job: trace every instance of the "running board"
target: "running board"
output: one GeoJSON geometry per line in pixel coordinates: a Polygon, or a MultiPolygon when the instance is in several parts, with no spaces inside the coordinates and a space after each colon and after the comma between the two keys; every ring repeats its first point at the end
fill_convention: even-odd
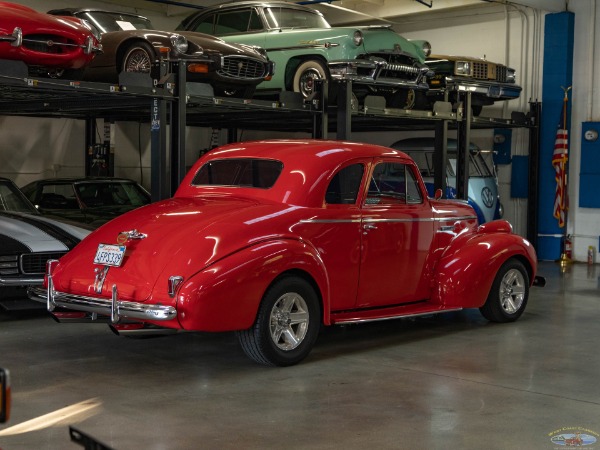
{"type": "Polygon", "coordinates": [[[380,310],[362,311],[348,312],[331,315],[332,324],[337,325],[355,323],[365,323],[416,317],[451,312],[455,312],[463,310],[463,308],[441,309],[437,308],[435,309],[416,311],[409,313],[398,313],[398,312],[386,314],[380,310]]]}

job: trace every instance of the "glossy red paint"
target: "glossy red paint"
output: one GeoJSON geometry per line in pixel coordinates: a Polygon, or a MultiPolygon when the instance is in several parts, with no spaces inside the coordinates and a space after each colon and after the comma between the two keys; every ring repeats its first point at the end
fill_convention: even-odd
{"type": "Polygon", "coordinates": [[[93,232],[59,262],[52,274],[55,292],[110,300],[112,285],[118,286],[120,300],[146,305],[172,306],[177,316],[169,320],[135,320],[154,325],[191,331],[217,331],[246,330],[257,326],[257,315],[271,288],[290,275],[307,282],[317,295],[324,325],[392,318],[483,306],[500,267],[512,258],[523,263],[531,284],[536,272],[536,255],[530,243],[513,233],[507,221],[492,222],[478,227],[475,212],[464,202],[430,199],[414,162],[402,152],[375,145],[315,140],[271,140],[232,144],[215,149],[202,157],[192,168],[173,197],[124,214],[93,232]],[[200,168],[222,160],[243,161],[248,159],[281,161],[283,169],[272,187],[199,185],[193,181],[200,168]],[[133,229],[145,237],[129,240],[122,267],[109,267],[99,294],[97,272],[103,268],[92,263],[99,243],[116,243],[118,234],[133,229]],[[331,194],[337,184],[351,186],[350,178],[341,177],[353,170],[356,175],[356,188],[345,187],[354,197],[339,202],[331,194]],[[181,276],[183,280],[171,297],[168,292],[170,276],[181,276]],[[396,196],[381,189],[386,183],[396,190],[396,196]]]}
{"type": "Polygon", "coordinates": [[[95,54],[101,47],[98,40],[92,33],[79,19],[69,18],[61,18],[38,12],[25,6],[7,2],[0,2],[0,59],[20,60],[29,66],[66,69],[79,69],[91,62],[95,54]],[[15,29],[20,29],[22,33],[22,42],[17,42],[15,29]],[[90,51],[86,50],[89,40],[90,51]]]}

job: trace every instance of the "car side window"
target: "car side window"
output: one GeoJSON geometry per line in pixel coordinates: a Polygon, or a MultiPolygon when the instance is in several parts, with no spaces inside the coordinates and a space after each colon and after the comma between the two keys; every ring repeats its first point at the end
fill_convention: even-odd
{"type": "Polygon", "coordinates": [[[250,30],[256,30],[256,21],[259,19],[254,9],[245,9],[219,13],[215,25],[215,35],[219,36],[222,35],[246,32],[250,30]]]}
{"type": "Polygon", "coordinates": [[[368,205],[394,205],[422,203],[422,195],[416,178],[411,168],[405,164],[386,162],[380,162],[374,169],[370,180],[368,194],[365,203],[368,205]]]}
{"type": "Polygon", "coordinates": [[[213,14],[205,17],[201,19],[201,21],[196,24],[193,31],[208,34],[214,34],[214,25],[215,15],[213,14]]]}
{"type": "Polygon", "coordinates": [[[328,204],[353,204],[356,202],[360,188],[364,170],[363,164],[353,164],[342,169],[335,174],[328,186],[325,197],[325,202],[328,204]]]}

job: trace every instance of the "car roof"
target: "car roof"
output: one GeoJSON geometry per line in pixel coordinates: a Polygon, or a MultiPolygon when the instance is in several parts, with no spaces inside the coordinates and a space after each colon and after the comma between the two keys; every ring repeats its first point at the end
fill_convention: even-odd
{"type": "Polygon", "coordinates": [[[47,14],[68,16],[78,14],[76,13],[91,12],[99,12],[111,14],[116,14],[125,16],[129,16],[141,18],[146,20],[150,20],[147,17],[134,13],[119,11],[101,9],[101,8],[72,8],[66,8],[54,9],[47,12],[47,14]]]}
{"type": "Polygon", "coordinates": [[[379,145],[341,141],[308,139],[304,140],[290,140],[280,139],[274,140],[250,141],[231,144],[213,149],[199,159],[183,180],[175,196],[180,197],[193,197],[199,194],[198,186],[192,186],[192,181],[201,166],[213,160],[243,158],[257,158],[277,160],[283,162],[283,169],[276,183],[270,189],[219,187],[219,191],[233,194],[246,195],[267,200],[307,206],[316,206],[322,203],[325,190],[335,170],[345,163],[357,160],[391,157],[399,159],[403,163],[414,164],[413,160],[403,152],[379,145]]]}
{"type": "Polygon", "coordinates": [[[56,183],[71,183],[94,182],[117,182],[138,183],[134,180],[124,178],[106,177],[67,177],[63,178],[50,178],[37,180],[32,183],[45,183],[49,184],[56,183]]]}
{"type": "Polygon", "coordinates": [[[314,9],[300,4],[283,1],[259,1],[246,0],[242,1],[235,1],[223,3],[206,7],[205,9],[200,10],[200,12],[212,11],[222,9],[239,7],[244,6],[278,7],[286,7],[304,10],[312,12],[317,14],[321,14],[320,11],[314,9]]]}

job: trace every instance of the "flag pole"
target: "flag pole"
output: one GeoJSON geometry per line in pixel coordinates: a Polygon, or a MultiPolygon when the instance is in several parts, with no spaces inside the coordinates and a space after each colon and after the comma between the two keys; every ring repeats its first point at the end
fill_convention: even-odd
{"type": "MultiPolygon", "coordinates": [[[[567,171],[568,151],[568,146],[567,148],[567,153],[564,170],[565,171],[564,188],[564,228],[562,240],[562,252],[559,261],[558,261],[563,268],[567,265],[573,262],[566,251],[567,242],[569,239],[567,232],[568,208],[568,175],[567,171]]],[[[572,86],[566,87],[560,86],[564,93],[563,104],[562,126],[564,130],[567,130],[567,115],[568,93],[571,90],[572,86]]]]}

